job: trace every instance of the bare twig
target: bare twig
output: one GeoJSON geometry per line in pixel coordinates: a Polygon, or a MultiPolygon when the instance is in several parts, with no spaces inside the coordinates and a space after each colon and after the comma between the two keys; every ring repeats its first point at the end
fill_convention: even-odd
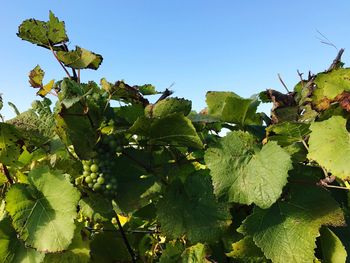
{"type": "Polygon", "coordinates": [[[322,36],[322,38],[317,37],[320,41],[321,43],[334,47],[337,51],[338,49],[325,35],[318,30],[317,29],[315,30],[319,33],[318,34],[322,36]]]}
{"type": "Polygon", "coordinates": [[[290,92],[288,88],[282,79],[279,73],[278,72],[278,77],[284,88],[286,89],[287,93],[291,93],[290,92]]]}

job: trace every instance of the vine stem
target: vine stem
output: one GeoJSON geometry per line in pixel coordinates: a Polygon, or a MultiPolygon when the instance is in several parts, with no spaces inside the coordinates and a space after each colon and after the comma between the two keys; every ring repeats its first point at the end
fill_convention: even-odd
{"type": "Polygon", "coordinates": [[[133,263],[136,263],[136,257],[134,253],[126,236],[125,232],[122,227],[120,220],[118,216],[116,216],[116,220],[118,225],[118,227],[122,236],[124,242],[131,257],[133,263]]]}
{"type": "Polygon", "coordinates": [[[61,61],[58,59],[57,55],[51,46],[51,45],[49,46],[51,51],[56,59],[59,63],[67,75],[70,79],[72,78],[68,71],[61,61]]]}
{"type": "Polygon", "coordinates": [[[2,164],[2,168],[5,175],[8,181],[11,185],[14,183],[12,178],[11,177],[8,169],[6,165],[2,164]]]}

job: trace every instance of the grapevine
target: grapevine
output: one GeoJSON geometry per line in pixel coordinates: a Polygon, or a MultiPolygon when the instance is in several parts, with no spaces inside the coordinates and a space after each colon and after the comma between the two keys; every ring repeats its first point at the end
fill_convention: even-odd
{"type": "Polygon", "coordinates": [[[0,121],[0,262],[9,263],[32,262],[40,263],[55,262],[99,263],[130,262],[284,262],[348,262],[349,241],[350,139],[349,133],[350,89],[350,71],[341,60],[344,49],[340,50],[328,69],[316,74],[310,74],[306,79],[298,72],[300,79],[292,91],[285,93],[269,89],[249,98],[243,98],[233,92],[209,91],[206,96],[207,107],[199,112],[193,111],[191,101],[173,96],[172,90],[159,91],[151,84],[131,85],[121,80],[112,82],[102,78],[99,84],[93,81],[83,83],[80,78],[84,69],[97,70],[103,61],[103,56],[78,46],[71,49],[64,24],[51,11],[47,22],[29,18],[19,26],[18,37],[49,51],[67,76],[61,80],[44,82],[45,71],[37,65],[29,73],[29,85],[35,89],[39,99],[33,102],[29,110],[19,113],[13,119],[0,121]],[[271,116],[257,110],[260,103],[272,103],[271,116]],[[148,100],[149,95],[159,96],[154,104],[148,100]]]}

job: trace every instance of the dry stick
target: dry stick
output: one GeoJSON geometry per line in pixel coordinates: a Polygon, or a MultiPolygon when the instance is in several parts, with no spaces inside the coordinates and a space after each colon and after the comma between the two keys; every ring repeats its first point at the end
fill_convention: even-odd
{"type": "Polygon", "coordinates": [[[136,263],[136,257],[131,247],[129,242],[123,229],[120,221],[118,216],[116,216],[116,220],[118,225],[118,227],[122,236],[124,242],[131,257],[133,263],[136,263]]]}
{"type": "Polygon", "coordinates": [[[291,93],[290,92],[288,88],[282,79],[279,73],[278,72],[278,77],[284,88],[286,89],[287,93],[291,93]]]}
{"type": "Polygon", "coordinates": [[[338,53],[336,57],[333,61],[333,62],[328,69],[327,72],[332,70],[336,68],[339,63],[341,63],[341,58],[344,52],[344,50],[345,49],[341,48],[338,53]]]}
{"type": "Polygon", "coordinates": [[[57,55],[51,46],[49,46],[51,51],[52,51],[53,54],[56,59],[64,70],[69,78],[71,79],[72,78],[68,71],[61,61],[59,59],[57,56],[57,55]]]}

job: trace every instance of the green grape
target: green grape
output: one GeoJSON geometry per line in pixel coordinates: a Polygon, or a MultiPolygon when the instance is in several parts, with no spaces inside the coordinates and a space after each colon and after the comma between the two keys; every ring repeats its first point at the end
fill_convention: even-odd
{"type": "Polygon", "coordinates": [[[87,176],[85,179],[85,181],[87,184],[91,183],[93,179],[92,180],[91,176],[87,176]]]}
{"type": "Polygon", "coordinates": [[[88,186],[90,188],[92,188],[94,184],[93,183],[89,183],[88,186]]]}
{"type": "Polygon", "coordinates": [[[93,186],[93,190],[96,191],[96,190],[100,190],[102,186],[100,185],[102,184],[95,183],[93,186]]]}
{"type": "Polygon", "coordinates": [[[90,171],[84,171],[83,174],[85,176],[89,176],[90,175],[90,171]]]}
{"type": "Polygon", "coordinates": [[[88,165],[83,165],[84,172],[85,171],[90,171],[90,166],[88,165]]]}
{"type": "Polygon", "coordinates": [[[112,189],[112,185],[111,184],[107,184],[106,187],[107,190],[111,190],[112,189]]]}
{"type": "Polygon", "coordinates": [[[103,177],[99,177],[97,180],[97,183],[102,185],[103,183],[104,185],[105,179],[103,177]]]}
{"type": "Polygon", "coordinates": [[[96,172],[100,169],[99,168],[97,164],[92,164],[90,167],[91,172],[95,173],[96,172]]]}
{"type": "Polygon", "coordinates": [[[91,173],[90,176],[92,179],[96,179],[98,177],[97,174],[98,173],[91,173]]]}

